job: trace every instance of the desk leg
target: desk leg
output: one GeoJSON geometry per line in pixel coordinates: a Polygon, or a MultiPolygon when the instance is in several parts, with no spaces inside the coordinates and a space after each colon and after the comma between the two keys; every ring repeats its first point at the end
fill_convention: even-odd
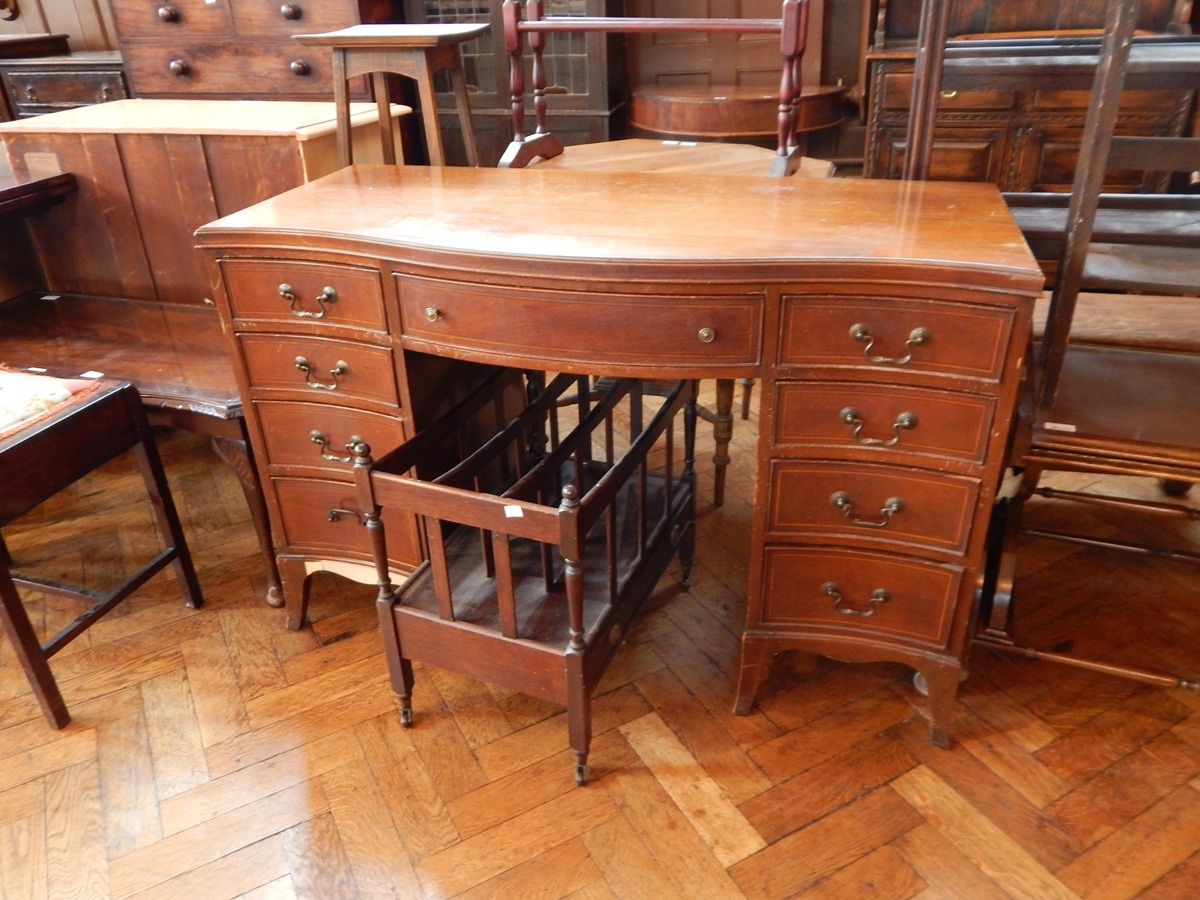
{"type": "Polygon", "coordinates": [[[268,582],[267,604],[275,609],[284,606],[284,595],[276,563],[265,497],[250,455],[248,441],[244,438],[240,440],[213,435],[211,442],[215,453],[231,467],[239,479],[251,513],[252,520],[259,542],[268,582]]]}
{"type": "Polygon", "coordinates": [[[726,473],[726,468],[730,461],[728,450],[733,431],[733,418],[732,411],[734,387],[734,379],[717,379],[716,384],[716,402],[713,411],[702,407],[698,412],[702,419],[712,424],[715,447],[713,456],[714,470],[714,506],[721,506],[723,502],[726,473]]]}

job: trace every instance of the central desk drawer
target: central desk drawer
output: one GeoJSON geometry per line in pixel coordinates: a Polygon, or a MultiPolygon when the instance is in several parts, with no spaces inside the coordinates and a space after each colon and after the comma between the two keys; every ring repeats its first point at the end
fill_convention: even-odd
{"type": "Polygon", "coordinates": [[[677,296],[541,291],[436,281],[398,275],[399,297],[405,340],[496,355],[496,361],[522,357],[537,361],[578,362],[611,371],[620,365],[647,363],[747,366],[758,365],[763,296],[755,294],[712,296],[677,296]]]}

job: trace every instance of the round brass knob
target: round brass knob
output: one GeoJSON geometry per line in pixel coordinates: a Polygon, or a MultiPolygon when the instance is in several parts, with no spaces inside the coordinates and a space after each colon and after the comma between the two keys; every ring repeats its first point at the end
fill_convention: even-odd
{"type": "Polygon", "coordinates": [[[285,19],[291,21],[296,21],[301,19],[303,14],[301,9],[298,5],[292,4],[283,4],[280,8],[280,15],[285,19]]]}
{"type": "Polygon", "coordinates": [[[311,74],[311,65],[307,61],[301,60],[294,60],[290,63],[289,68],[293,75],[300,76],[307,76],[311,74]]]}
{"type": "Polygon", "coordinates": [[[182,77],[190,74],[190,66],[185,60],[177,58],[170,61],[168,67],[172,74],[182,77]]]}
{"type": "Polygon", "coordinates": [[[168,5],[164,5],[157,8],[157,16],[163,23],[174,23],[180,20],[179,12],[175,7],[168,5]]]}
{"type": "Polygon", "coordinates": [[[424,312],[427,320],[431,322],[437,321],[441,316],[440,310],[435,307],[427,307],[424,312]]]}
{"type": "Polygon", "coordinates": [[[710,343],[714,341],[716,336],[715,330],[708,326],[700,328],[697,334],[697,338],[704,343],[710,343]]]}

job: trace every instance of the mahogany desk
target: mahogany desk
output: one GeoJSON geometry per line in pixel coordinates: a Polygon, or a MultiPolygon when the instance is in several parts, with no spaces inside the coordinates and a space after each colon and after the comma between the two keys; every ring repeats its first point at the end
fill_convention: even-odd
{"type": "MultiPolygon", "coordinates": [[[[990,185],[825,179],[775,179],[567,171],[353,166],[199,228],[196,239],[208,255],[271,513],[290,624],[301,625],[309,573],[328,568],[375,583],[345,445],[353,434],[379,451],[413,435],[463,363],[653,378],[762,378],[763,392],[738,711],[747,711],[772,655],[795,647],[850,661],[897,661],[912,665],[928,688],[934,740],[945,745],[969,640],[989,514],[1002,474],[1033,302],[1044,280],[996,188],[990,185]]],[[[392,566],[402,571],[422,559],[412,516],[385,510],[392,566]]]]}

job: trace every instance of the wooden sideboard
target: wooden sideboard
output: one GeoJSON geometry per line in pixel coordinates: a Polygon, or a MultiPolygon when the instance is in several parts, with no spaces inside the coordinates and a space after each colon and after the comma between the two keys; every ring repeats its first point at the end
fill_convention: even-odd
{"type": "MultiPolygon", "coordinates": [[[[267,491],[291,625],[300,625],[308,575],[326,569],[376,583],[345,444],[358,434],[379,454],[418,430],[468,363],[641,377],[761,378],[763,393],[750,557],[749,609],[738,707],[748,709],[769,657],[784,649],[803,649],[847,660],[904,662],[928,683],[935,741],[945,743],[967,652],[989,513],[1001,479],[1034,298],[1043,278],[994,186],[890,181],[766,179],[567,171],[353,166],[200,228],[244,401],[259,471],[267,491]]],[[[385,510],[393,566],[402,573],[418,560],[420,549],[411,515],[385,510]]]]}
{"type": "MultiPolygon", "coordinates": [[[[1070,191],[1091,91],[1065,88],[1049,72],[1031,72],[1022,84],[983,85],[966,89],[949,88],[940,92],[929,170],[932,179],[991,181],[1006,191],[1070,191]]],[[[863,174],[872,178],[895,178],[902,173],[914,75],[919,0],[881,0],[872,43],[868,53],[868,127],[863,174]]],[[[951,8],[947,34],[953,44],[968,46],[979,38],[1022,35],[1062,40],[1104,27],[1104,0],[1079,0],[1070,4],[1016,4],[985,0],[961,0],[951,8]]],[[[1192,90],[1145,90],[1125,94],[1119,114],[1118,133],[1176,137],[1188,126],[1193,102],[1192,90]]],[[[1189,6],[1168,0],[1146,0],[1140,26],[1145,33],[1168,33],[1187,27],[1181,15],[1189,6]]],[[[1162,191],[1163,179],[1156,174],[1131,171],[1112,175],[1107,191],[1162,191]]]]}

